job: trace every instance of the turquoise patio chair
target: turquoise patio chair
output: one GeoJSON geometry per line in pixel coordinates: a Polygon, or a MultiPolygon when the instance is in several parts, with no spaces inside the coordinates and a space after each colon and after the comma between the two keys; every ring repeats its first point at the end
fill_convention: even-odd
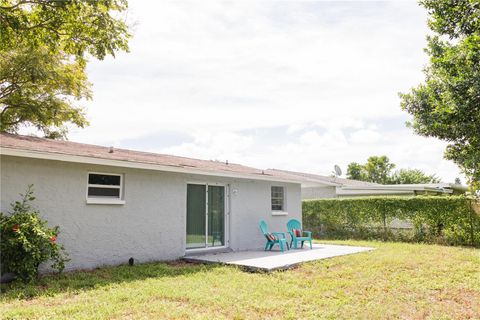
{"type": "Polygon", "coordinates": [[[305,231],[301,229],[301,222],[295,219],[292,219],[287,222],[287,230],[291,237],[291,241],[290,246],[291,248],[293,243],[293,248],[297,249],[298,247],[298,242],[301,242],[301,248],[303,248],[304,242],[307,241],[310,243],[310,249],[312,249],[312,235],[311,231],[305,231]],[[294,230],[298,230],[302,234],[298,235],[294,231],[294,230]]]}
{"type": "Polygon", "coordinates": [[[267,241],[264,249],[265,251],[270,250],[272,250],[272,247],[276,244],[278,244],[282,252],[284,252],[284,247],[286,246],[288,250],[290,248],[289,247],[285,233],[277,232],[273,232],[269,233],[267,225],[265,221],[261,219],[260,224],[260,229],[267,241]]]}

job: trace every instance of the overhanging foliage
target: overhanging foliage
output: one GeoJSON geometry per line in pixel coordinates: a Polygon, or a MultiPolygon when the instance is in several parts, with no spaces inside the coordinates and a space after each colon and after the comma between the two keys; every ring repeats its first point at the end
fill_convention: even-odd
{"type": "Polygon", "coordinates": [[[42,132],[48,138],[65,138],[70,125],[81,127],[88,125],[84,109],[79,104],[82,99],[91,99],[91,85],[88,81],[85,69],[88,59],[92,57],[102,60],[109,55],[114,56],[117,51],[128,51],[128,40],[130,36],[125,20],[128,5],[126,0],[72,0],[68,1],[48,0],[0,0],[0,132],[16,133],[23,127],[32,127],[42,132]]]}
{"type": "Polygon", "coordinates": [[[414,117],[409,125],[413,128],[416,133],[428,137],[435,137],[448,143],[444,158],[454,161],[462,170],[467,177],[472,191],[480,190],[480,98],[480,2],[476,0],[423,0],[419,3],[427,9],[429,16],[428,24],[433,34],[427,38],[428,44],[426,51],[430,58],[429,63],[424,70],[426,80],[408,93],[401,94],[401,107],[414,117]]]}

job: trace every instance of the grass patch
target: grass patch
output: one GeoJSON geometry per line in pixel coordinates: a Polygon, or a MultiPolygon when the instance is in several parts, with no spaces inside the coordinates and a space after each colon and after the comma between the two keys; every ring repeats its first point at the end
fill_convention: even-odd
{"type": "Polygon", "coordinates": [[[300,319],[402,318],[413,319],[466,319],[480,318],[480,249],[419,244],[389,243],[362,241],[321,241],[323,242],[350,245],[362,245],[376,247],[375,251],[306,263],[292,270],[275,272],[268,274],[244,272],[235,267],[181,263],[158,263],[97,269],[93,271],[68,273],[60,276],[47,276],[32,284],[26,285],[19,283],[2,287],[0,302],[0,313],[3,319],[101,319],[105,318],[116,319],[130,318],[203,319],[221,318],[236,319],[300,319]]]}

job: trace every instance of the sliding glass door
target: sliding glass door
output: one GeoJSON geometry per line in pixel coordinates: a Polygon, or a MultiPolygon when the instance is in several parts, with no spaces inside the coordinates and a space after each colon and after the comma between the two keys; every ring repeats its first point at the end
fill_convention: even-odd
{"type": "Polygon", "coordinates": [[[195,248],[204,247],[206,242],[206,210],[207,206],[206,199],[206,185],[188,184],[187,189],[187,248],[195,248]]]}
{"type": "Polygon", "coordinates": [[[225,246],[225,186],[202,184],[187,184],[187,212],[186,245],[187,249],[213,247],[225,246]]]}
{"type": "Polygon", "coordinates": [[[225,229],[225,186],[208,186],[208,230],[207,246],[211,247],[218,246],[224,246],[225,242],[225,229]]]}

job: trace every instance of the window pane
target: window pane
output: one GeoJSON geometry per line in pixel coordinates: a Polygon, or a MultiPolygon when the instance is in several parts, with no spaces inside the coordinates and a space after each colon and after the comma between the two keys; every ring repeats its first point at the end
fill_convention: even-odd
{"type": "Polygon", "coordinates": [[[272,210],[277,211],[281,211],[283,210],[283,206],[279,205],[273,205],[272,203],[272,210]]]}
{"type": "Polygon", "coordinates": [[[208,246],[223,246],[225,241],[225,234],[224,230],[225,222],[225,187],[221,186],[209,186],[208,189],[208,246]]]}
{"type": "Polygon", "coordinates": [[[112,185],[119,186],[120,184],[120,176],[118,175],[114,175],[94,174],[89,174],[89,184],[108,185],[112,185]]]}
{"type": "Polygon", "coordinates": [[[271,204],[272,210],[278,211],[282,211],[284,206],[284,187],[275,186],[271,186],[271,204]]]}
{"type": "Polygon", "coordinates": [[[88,196],[99,197],[112,197],[119,198],[120,196],[120,189],[116,188],[103,188],[89,187],[88,190],[88,196]]]}
{"type": "Polygon", "coordinates": [[[186,225],[187,232],[187,242],[186,244],[187,248],[198,248],[205,247],[206,241],[206,185],[187,184],[187,227],[186,225]]]}
{"type": "Polygon", "coordinates": [[[272,199],[272,204],[276,205],[280,205],[280,207],[283,203],[283,200],[281,199],[272,199]]]}

